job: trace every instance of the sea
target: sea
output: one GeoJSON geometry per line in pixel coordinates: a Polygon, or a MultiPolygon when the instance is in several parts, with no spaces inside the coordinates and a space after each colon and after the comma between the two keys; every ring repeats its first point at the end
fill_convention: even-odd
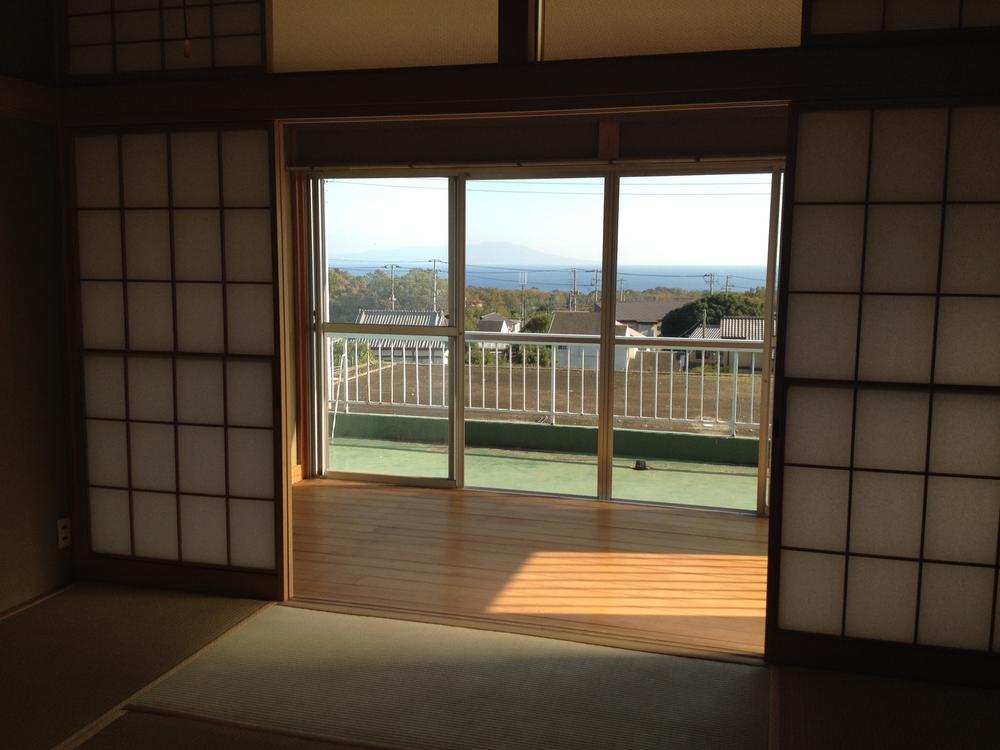
{"type": "MultiPolygon", "coordinates": [[[[619,288],[632,291],[641,291],[661,287],[703,291],[724,291],[727,287],[732,291],[745,291],[766,285],[766,266],[620,266],[617,273],[619,288]]],[[[520,289],[523,282],[528,289],[534,288],[546,291],[570,291],[573,287],[573,268],[566,266],[534,266],[468,265],[466,271],[466,285],[504,289],[520,289]]],[[[583,293],[594,290],[596,269],[577,267],[576,272],[577,289],[583,293]]],[[[356,275],[364,275],[376,270],[368,263],[342,262],[335,263],[337,268],[356,275]]],[[[396,272],[403,275],[411,268],[430,268],[429,264],[407,263],[400,266],[396,272]]],[[[439,271],[443,279],[446,273],[439,271]]]]}

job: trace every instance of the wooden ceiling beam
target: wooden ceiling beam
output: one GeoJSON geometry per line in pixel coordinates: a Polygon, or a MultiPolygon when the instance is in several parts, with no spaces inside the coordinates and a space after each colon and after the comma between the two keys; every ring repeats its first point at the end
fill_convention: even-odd
{"type": "Polygon", "coordinates": [[[91,83],[62,89],[62,119],[69,126],[179,122],[187,123],[302,118],[372,117],[561,111],[753,102],[932,99],[953,97],[995,99],[1000,93],[1000,57],[996,43],[981,42],[882,46],[791,48],[532,63],[527,65],[482,65],[430,68],[191,78],[91,83]]]}

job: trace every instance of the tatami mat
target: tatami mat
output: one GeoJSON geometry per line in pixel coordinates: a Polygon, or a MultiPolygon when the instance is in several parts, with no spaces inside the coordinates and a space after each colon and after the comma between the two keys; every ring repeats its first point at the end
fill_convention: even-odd
{"type": "Polygon", "coordinates": [[[334,741],[367,743],[394,748],[511,749],[607,748],[762,749],[767,745],[767,672],[765,668],[649,654],[526,636],[279,607],[269,609],[204,651],[200,656],[135,700],[135,709],[213,720],[334,741]]]}
{"type": "Polygon", "coordinates": [[[144,712],[129,711],[79,747],[83,750],[370,750],[365,746],[317,741],[200,720],[157,715],[144,712]]]}
{"type": "Polygon", "coordinates": [[[174,592],[79,583],[0,622],[0,747],[28,750],[51,747],[76,733],[260,608],[264,602],[174,592]]]}

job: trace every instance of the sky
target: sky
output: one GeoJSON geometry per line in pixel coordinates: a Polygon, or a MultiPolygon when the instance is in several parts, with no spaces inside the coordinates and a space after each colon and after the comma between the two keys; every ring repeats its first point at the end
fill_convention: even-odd
{"type": "MultiPolygon", "coordinates": [[[[770,174],[622,177],[619,216],[619,265],[761,266],[766,264],[770,181],[770,174]]],[[[467,185],[466,243],[515,243],[565,260],[568,265],[582,260],[600,266],[602,236],[603,178],[469,181],[467,185]]],[[[333,263],[341,252],[356,257],[361,251],[374,262],[388,262],[394,249],[420,247],[447,249],[447,178],[328,179],[325,189],[328,255],[333,263]]]]}

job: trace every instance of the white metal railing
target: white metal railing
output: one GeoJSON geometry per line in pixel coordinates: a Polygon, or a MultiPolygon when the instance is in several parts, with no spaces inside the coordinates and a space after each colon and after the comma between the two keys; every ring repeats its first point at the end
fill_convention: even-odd
{"type": "MultiPolygon", "coordinates": [[[[615,337],[614,415],[617,423],[650,428],[665,428],[753,433],[759,428],[761,378],[763,361],[761,342],[639,337],[615,337]]],[[[458,369],[465,382],[465,411],[549,422],[580,422],[598,416],[599,336],[540,334],[502,334],[466,332],[462,364],[458,369]]],[[[449,339],[445,337],[340,332],[326,334],[327,396],[330,417],[362,407],[366,412],[409,407],[422,412],[447,409],[451,401],[448,377],[449,339]]]]}

